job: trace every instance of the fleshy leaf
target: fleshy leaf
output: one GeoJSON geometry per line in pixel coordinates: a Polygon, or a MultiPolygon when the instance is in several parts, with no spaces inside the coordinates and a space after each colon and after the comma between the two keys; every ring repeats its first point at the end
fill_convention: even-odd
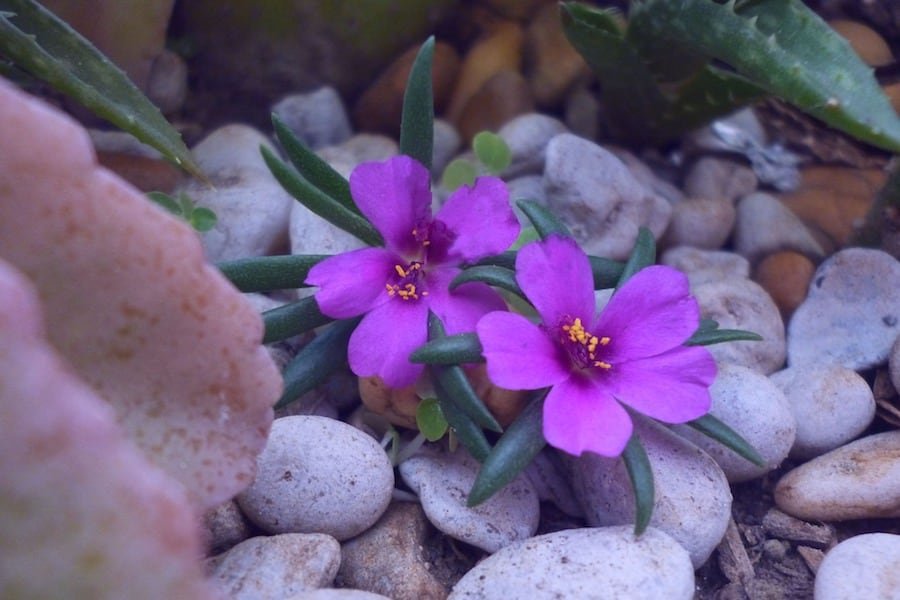
{"type": "Polygon", "coordinates": [[[571,238],[572,234],[566,225],[564,224],[545,207],[533,200],[518,200],[517,204],[531,222],[542,239],[554,234],[571,238]]]}
{"type": "Polygon", "coordinates": [[[349,338],[361,318],[357,317],[336,322],[321,333],[311,342],[301,349],[291,362],[284,368],[284,392],[275,405],[276,409],[282,408],[322,383],[333,373],[346,364],[349,338]]]}
{"type": "Polygon", "coordinates": [[[416,409],[416,423],[419,430],[427,441],[433,442],[442,438],[448,430],[449,426],[443,415],[438,400],[434,398],[426,398],[419,403],[416,409]]]}
{"type": "Polygon", "coordinates": [[[477,171],[474,165],[470,161],[461,158],[457,158],[452,161],[446,166],[442,176],[441,186],[452,192],[465,185],[472,185],[477,177],[477,171]]]}
{"type": "Polygon", "coordinates": [[[264,292],[285,289],[308,287],[304,282],[310,269],[330,255],[281,255],[275,256],[254,257],[223,262],[216,265],[223,274],[242,292],[264,292]]]}
{"type": "Polygon", "coordinates": [[[693,346],[703,346],[736,341],[761,341],[764,339],[760,335],[750,331],[730,329],[720,329],[702,330],[702,327],[686,341],[684,345],[693,346]]]}
{"type": "Polygon", "coordinates": [[[435,365],[451,365],[469,363],[483,362],[482,347],[476,333],[463,333],[431,340],[414,351],[410,356],[411,362],[435,365]]]}
{"type": "Polygon", "coordinates": [[[546,444],[542,432],[542,417],[543,401],[546,391],[539,393],[507,429],[484,460],[467,499],[467,506],[472,507],[482,503],[518,476],[546,444]]]}
{"type": "Polygon", "coordinates": [[[503,139],[498,135],[489,131],[482,131],[473,137],[472,147],[475,154],[484,165],[490,174],[497,175],[507,168],[511,162],[511,152],[509,147],[503,139]]]}
{"type": "Polygon", "coordinates": [[[496,287],[507,290],[520,296],[524,296],[516,281],[515,276],[515,271],[503,267],[495,266],[474,266],[464,270],[454,278],[449,287],[452,290],[461,285],[472,282],[481,282],[496,287]]]}
{"type": "Polygon", "coordinates": [[[315,298],[311,296],[261,313],[265,326],[264,344],[274,343],[306,332],[333,321],[333,318],[323,315],[320,310],[315,298]]]}
{"type": "Polygon", "coordinates": [[[624,283],[640,270],[655,263],[656,257],[656,251],[655,240],[651,232],[647,228],[642,226],[639,229],[637,238],[635,244],[616,285],[616,289],[620,288],[624,283]]]}
{"type": "Polygon", "coordinates": [[[622,454],[622,458],[631,482],[635,500],[635,535],[639,536],[645,531],[651,519],[655,500],[655,491],[653,474],[650,462],[646,452],[636,435],[632,435],[622,454]]]}
{"type": "Polygon", "coordinates": [[[466,414],[458,407],[450,393],[442,388],[436,376],[432,382],[443,414],[449,424],[462,444],[477,461],[482,462],[490,452],[491,446],[481,428],[466,414]]]}
{"type": "Polygon", "coordinates": [[[147,196],[153,201],[171,213],[176,216],[183,217],[183,212],[180,203],[174,198],[168,194],[156,191],[147,192],[147,196]]]}
{"type": "Polygon", "coordinates": [[[766,462],[750,444],[726,424],[710,414],[706,414],[702,417],[688,422],[687,424],[707,436],[722,444],[750,462],[760,467],[766,467],[766,462]]]}
{"type": "Polygon", "coordinates": [[[349,209],[315,186],[307,180],[294,169],[279,159],[271,150],[263,146],[259,148],[269,169],[284,189],[311,211],[338,227],[350,233],[371,246],[381,246],[384,242],[380,234],[369,221],[359,214],[349,209]]]}
{"type": "Polygon", "coordinates": [[[190,214],[190,223],[195,230],[202,233],[211,230],[217,224],[217,216],[211,209],[204,207],[195,207],[190,214]]]}
{"type": "Polygon", "coordinates": [[[432,165],[434,117],[432,78],[432,66],[435,41],[432,35],[421,47],[413,63],[409,76],[403,102],[399,145],[401,153],[417,160],[430,171],[432,165]]]}
{"type": "Polygon", "coordinates": [[[624,263],[601,257],[588,256],[593,276],[595,289],[607,289],[615,287],[622,277],[624,270],[624,263]]]}
{"type": "Polygon", "coordinates": [[[110,61],[89,42],[65,23],[33,0],[3,0],[0,4],[0,54],[61,92],[70,96],[96,114],[156,149],[173,162],[200,179],[206,179],[179,135],[159,111],[119,68],[110,61]]]}

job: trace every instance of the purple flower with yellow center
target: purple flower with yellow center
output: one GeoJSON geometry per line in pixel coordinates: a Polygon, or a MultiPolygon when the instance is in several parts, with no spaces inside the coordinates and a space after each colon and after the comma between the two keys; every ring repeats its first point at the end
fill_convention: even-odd
{"type": "Polygon", "coordinates": [[[619,288],[599,315],[596,310],[592,272],[586,255],[571,239],[553,236],[527,245],[519,251],[516,262],[516,281],[541,318],[540,325],[511,312],[493,312],[481,318],[476,328],[487,363],[488,376],[495,385],[510,389],[537,389],[551,386],[543,406],[543,435],[549,444],[575,456],[587,451],[606,456],[619,456],[626,445],[634,427],[625,406],[666,423],[682,423],[703,416],[710,408],[709,387],[716,376],[716,365],[709,351],[683,344],[696,330],[700,319],[697,301],[690,296],[687,279],[680,271],[664,266],[651,266],[641,270],[619,288]]]}
{"type": "Polygon", "coordinates": [[[496,292],[483,283],[466,283],[450,291],[449,284],[461,270],[461,265],[505,251],[517,238],[520,227],[510,207],[507,186],[497,177],[483,177],[453,193],[433,217],[429,173],[424,166],[408,156],[398,156],[383,162],[364,163],[355,168],[349,180],[351,195],[364,216],[368,218],[385,240],[385,248],[364,248],[328,258],[311,269],[305,283],[319,287],[315,297],[322,313],[335,319],[365,315],[349,339],[348,358],[351,369],[358,377],[378,376],[390,387],[402,387],[413,384],[424,368],[407,360],[411,352],[427,341],[427,322],[429,309],[441,319],[448,334],[472,331],[479,318],[490,311],[503,310],[506,305],[496,292]]]}

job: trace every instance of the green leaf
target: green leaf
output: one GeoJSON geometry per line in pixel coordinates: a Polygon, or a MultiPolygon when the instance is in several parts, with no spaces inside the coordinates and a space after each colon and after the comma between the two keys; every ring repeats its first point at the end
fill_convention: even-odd
{"type": "Polygon", "coordinates": [[[536,230],[532,225],[521,229],[519,236],[512,246],[512,250],[516,251],[528,243],[541,239],[536,230]]]}
{"type": "Polygon", "coordinates": [[[634,534],[638,536],[642,534],[648,526],[651,519],[655,501],[655,490],[653,473],[650,462],[645,450],[636,435],[632,435],[623,452],[622,457],[634,492],[636,513],[634,534]]]}
{"type": "Polygon", "coordinates": [[[458,407],[450,393],[443,389],[436,377],[432,381],[442,412],[448,423],[452,427],[461,443],[475,459],[481,463],[490,452],[491,447],[482,429],[464,412],[458,407]]]}
{"type": "Polygon", "coordinates": [[[484,460],[467,499],[467,506],[473,507],[487,500],[495,493],[516,478],[542,449],[546,444],[542,431],[542,417],[543,401],[548,390],[543,390],[534,398],[500,438],[484,460]]]}
{"type": "Polygon", "coordinates": [[[194,229],[199,232],[205,232],[211,230],[217,224],[217,216],[211,209],[204,207],[195,207],[191,213],[190,218],[190,222],[194,229]]]}
{"type": "Polygon", "coordinates": [[[686,424],[722,444],[750,462],[760,467],[766,467],[766,462],[751,445],[736,432],[727,425],[710,414],[707,414],[686,424]]]}
{"type": "Polygon", "coordinates": [[[325,161],[318,156],[303,143],[275,113],[272,113],[272,122],[276,136],[290,162],[301,176],[322,192],[352,212],[361,215],[360,211],[352,198],[348,181],[325,161]]]}
{"type": "Polygon", "coordinates": [[[160,112],[128,78],[125,74],[89,42],[65,23],[33,0],[0,0],[0,54],[78,102],[93,112],[161,152],[164,156],[197,177],[206,179],[177,132],[160,112]]]}
{"type": "Polygon", "coordinates": [[[515,268],[516,252],[511,251],[507,251],[500,254],[486,257],[476,262],[475,265],[480,266],[490,265],[503,267],[509,269],[514,270],[515,268]]]}
{"type": "Polygon", "coordinates": [[[314,297],[307,297],[295,302],[263,312],[262,316],[265,327],[264,344],[280,341],[311,330],[334,320],[322,314],[314,297]]]}
{"type": "Polygon", "coordinates": [[[435,41],[433,35],[423,44],[416,57],[412,66],[408,80],[403,102],[399,147],[402,154],[412,157],[421,163],[430,171],[432,166],[434,117],[432,81],[432,66],[435,41]]]}
{"type": "Polygon", "coordinates": [[[362,317],[358,317],[337,322],[327,328],[301,350],[285,368],[283,375],[284,381],[284,391],[275,406],[276,410],[282,408],[322,383],[331,375],[346,364],[347,348],[350,335],[362,317]]]}
{"type": "Polygon", "coordinates": [[[466,283],[479,282],[510,291],[524,298],[524,294],[519,287],[515,277],[515,271],[503,267],[495,266],[474,266],[464,269],[450,282],[449,289],[453,290],[457,287],[466,283]]]}
{"type": "Polygon", "coordinates": [[[416,410],[416,423],[419,430],[427,441],[433,442],[442,438],[447,431],[449,426],[441,410],[438,400],[434,398],[426,398],[419,403],[416,410]]]}
{"type": "Polygon", "coordinates": [[[554,215],[545,207],[535,201],[526,199],[517,201],[517,205],[531,222],[542,239],[554,234],[571,238],[573,237],[569,229],[554,215]]]}
{"type": "Polygon", "coordinates": [[[184,216],[182,209],[178,201],[171,196],[165,193],[156,191],[146,193],[151,200],[165,209],[174,215],[180,217],[184,216]]]}
{"type": "Polygon", "coordinates": [[[616,285],[617,290],[629,279],[640,270],[655,263],[656,257],[656,251],[655,240],[651,232],[646,227],[640,226],[635,244],[616,285]]]}
{"type": "Polygon", "coordinates": [[[370,222],[357,213],[352,211],[313,185],[294,169],[282,161],[268,148],[261,146],[260,150],[269,169],[284,189],[311,211],[338,227],[348,232],[364,242],[372,246],[378,246],[383,245],[383,238],[370,222]]]}
{"type": "Polygon", "coordinates": [[[503,139],[497,134],[487,131],[482,131],[473,137],[472,147],[475,154],[484,165],[489,173],[497,175],[509,166],[511,162],[511,152],[509,147],[503,139]]]}
{"type": "Polygon", "coordinates": [[[477,171],[474,165],[466,159],[458,158],[450,162],[443,172],[441,185],[449,191],[454,191],[465,185],[472,185],[477,177],[477,171]]]}
{"type": "Polygon", "coordinates": [[[451,365],[469,363],[483,362],[482,347],[476,333],[463,333],[430,340],[411,353],[409,358],[410,362],[434,365],[451,365]]]}
{"type": "Polygon", "coordinates": [[[330,255],[280,255],[246,258],[223,262],[216,265],[219,270],[242,292],[264,292],[285,289],[308,287],[304,282],[311,268],[330,255]]]}
{"type": "Polygon", "coordinates": [[[717,329],[704,331],[698,330],[683,344],[689,346],[704,346],[727,342],[740,341],[761,341],[764,339],[759,335],[751,331],[728,329],[717,329]]]}
{"type": "Polygon", "coordinates": [[[624,263],[600,257],[589,256],[588,257],[591,266],[595,289],[607,289],[615,287],[621,279],[625,267],[624,263]]]}

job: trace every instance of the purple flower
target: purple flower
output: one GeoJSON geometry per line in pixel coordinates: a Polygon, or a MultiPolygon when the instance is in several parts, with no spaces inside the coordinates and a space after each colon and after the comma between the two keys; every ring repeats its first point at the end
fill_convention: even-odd
{"type": "Polygon", "coordinates": [[[516,261],[517,282],[543,321],[537,326],[523,316],[507,312],[494,312],[483,317],[476,326],[486,360],[489,379],[498,386],[511,389],[534,389],[551,386],[543,407],[543,433],[549,444],[576,456],[587,450],[605,456],[619,456],[632,434],[632,421],[622,404],[666,423],[683,423],[706,414],[711,401],[708,389],[716,375],[716,364],[705,348],[682,345],[699,327],[699,308],[690,295],[686,276],[672,268],[654,265],[638,272],[619,288],[600,314],[596,314],[592,273],[586,255],[572,240],[556,236],[527,245],[520,250],[516,261]]]}
{"type": "Polygon", "coordinates": [[[427,318],[430,309],[442,320],[448,334],[472,331],[479,318],[488,312],[505,309],[505,303],[488,285],[470,282],[450,291],[448,285],[460,271],[461,264],[505,251],[516,240],[520,228],[509,204],[507,187],[499,178],[479,177],[472,186],[464,186],[451,195],[437,214],[432,217],[429,173],[424,166],[408,156],[397,156],[386,161],[360,164],[352,173],[349,181],[352,196],[360,210],[384,237],[386,248],[364,248],[328,258],[310,270],[305,283],[319,287],[316,297],[321,313],[334,318],[347,318],[365,314],[349,340],[348,357],[353,373],[363,377],[378,375],[390,387],[404,387],[415,382],[424,367],[409,362],[408,355],[427,340],[427,318]]]}

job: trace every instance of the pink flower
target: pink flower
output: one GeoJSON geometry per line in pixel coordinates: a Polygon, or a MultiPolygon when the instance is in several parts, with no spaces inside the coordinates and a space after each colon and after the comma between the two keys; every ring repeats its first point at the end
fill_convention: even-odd
{"type": "Polygon", "coordinates": [[[495,385],[511,389],[535,389],[552,386],[545,400],[543,411],[543,433],[549,444],[576,456],[587,450],[607,457],[620,455],[632,433],[632,420],[622,404],[666,423],[683,423],[706,414],[711,401],[708,389],[717,374],[714,361],[707,349],[682,345],[699,327],[699,307],[689,292],[686,276],[670,267],[650,266],[633,275],[613,296],[603,311],[597,316],[590,264],[582,250],[570,239],[553,236],[544,241],[529,244],[520,250],[516,261],[517,282],[543,321],[537,326],[521,315],[498,311],[482,317],[476,328],[487,363],[488,376],[495,385]]]}
{"type": "Polygon", "coordinates": [[[363,377],[378,375],[390,387],[404,387],[415,382],[424,367],[408,361],[409,353],[427,341],[427,317],[430,309],[442,320],[448,334],[472,331],[479,318],[488,312],[505,308],[504,302],[488,285],[470,282],[450,291],[448,285],[460,271],[461,264],[505,251],[516,240],[520,228],[509,204],[507,187],[499,178],[480,176],[471,187],[464,186],[451,195],[437,214],[432,217],[429,173],[424,166],[408,156],[397,156],[386,161],[360,164],[352,173],[349,181],[352,195],[358,207],[385,239],[385,248],[364,248],[328,258],[310,270],[305,283],[319,287],[316,297],[321,313],[334,318],[347,318],[365,314],[349,340],[348,359],[353,373],[363,377]]]}

